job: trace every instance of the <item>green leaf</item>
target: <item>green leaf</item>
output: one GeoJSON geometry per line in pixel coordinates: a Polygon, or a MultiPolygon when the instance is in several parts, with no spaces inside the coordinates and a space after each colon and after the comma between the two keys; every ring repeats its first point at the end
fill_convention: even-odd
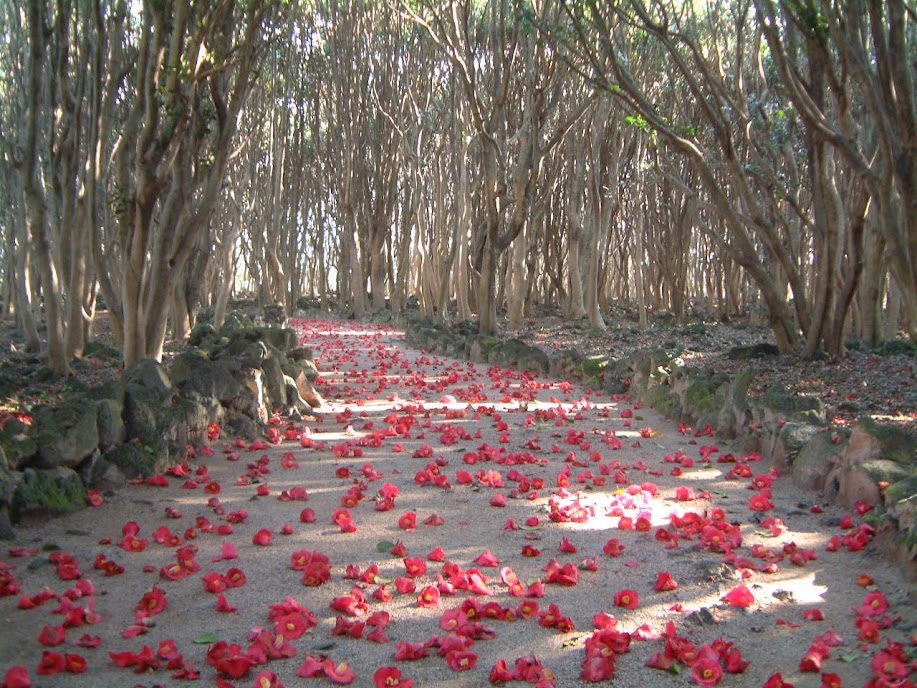
{"type": "Polygon", "coordinates": [[[382,553],[388,552],[395,546],[395,542],[388,540],[383,540],[376,544],[376,551],[382,553]]]}
{"type": "Polygon", "coordinates": [[[59,545],[52,543],[47,543],[42,546],[42,551],[49,552],[53,551],[57,551],[61,549],[59,545]]]}
{"type": "Polygon", "coordinates": [[[320,652],[330,650],[336,647],[336,642],[328,642],[315,645],[309,648],[311,651],[320,652]]]}
{"type": "Polygon", "coordinates": [[[198,644],[211,644],[217,642],[219,639],[219,635],[215,632],[210,632],[197,637],[198,638],[193,639],[193,643],[198,644]]]}
{"type": "Polygon", "coordinates": [[[851,653],[843,654],[839,657],[841,661],[848,663],[861,659],[862,655],[860,653],[852,652],[851,653]]]}

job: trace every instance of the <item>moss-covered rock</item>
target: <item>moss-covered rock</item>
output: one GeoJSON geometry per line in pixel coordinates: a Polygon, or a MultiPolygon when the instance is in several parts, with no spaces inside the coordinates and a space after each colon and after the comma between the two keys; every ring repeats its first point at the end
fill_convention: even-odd
{"type": "Polygon", "coordinates": [[[84,508],[86,501],[84,486],[79,476],[73,469],[61,467],[49,469],[34,469],[28,468],[23,472],[22,479],[15,488],[11,504],[13,521],[18,521],[27,516],[40,515],[57,515],[74,512],[84,508]]]}
{"type": "Polygon", "coordinates": [[[495,336],[481,335],[471,335],[468,340],[468,355],[471,360],[479,363],[483,363],[487,362],[492,351],[500,342],[500,338],[495,336]]]}
{"type": "Polygon", "coordinates": [[[577,351],[573,349],[564,349],[551,353],[548,357],[548,374],[553,377],[564,379],[568,379],[581,376],[583,356],[577,351]]]}
{"type": "Polygon", "coordinates": [[[27,425],[15,417],[9,417],[0,429],[0,448],[4,453],[11,469],[15,470],[26,465],[38,454],[38,444],[30,435],[31,426],[27,425]]]}
{"type": "Polygon", "coordinates": [[[190,346],[197,347],[206,347],[218,338],[217,331],[211,323],[207,322],[200,322],[194,326],[189,334],[188,342],[190,346]]]}
{"type": "Polygon", "coordinates": [[[681,417],[682,413],[682,408],[680,400],[669,385],[658,384],[649,386],[641,397],[643,403],[657,410],[667,418],[671,419],[681,417]]]}
{"type": "Polygon", "coordinates": [[[135,442],[128,442],[115,446],[103,454],[98,466],[93,469],[93,482],[109,479],[108,467],[114,467],[120,475],[128,479],[142,477],[147,477],[157,472],[157,456],[154,448],[135,442]]]}
{"type": "Polygon", "coordinates": [[[199,445],[207,442],[207,430],[209,423],[215,421],[206,405],[198,401],[181,396],[177,396],[159,421],[158,425],[161,437],[169,448],[182,453],[186,444],[199,445]]]}
{"type": "Polygon", "coordinates": [[[103,452],[115,445],[125,441],[126,437],[126,427],[123,419],[124,403],[115,399],[104,398],[96,401],[98,440],[98,446],[103,452]]]}
{"type": "Polygon", "coordinates": [[[776,385],[755,400],[750,404],[755,421],[764,424],[782,421],[798,422],[822,426],[826,426],[826,410],[820,398],[813,396],[800,396],[788,393],[783,387],[776,385]]]}
{"type": "Polygon", "coordinates": [[[13,499],[13,492],[16,487],[16,478],[17,474],[10,470],[10,466],[7,460],[2,448],[0,448],[0,540],[11,540],[15,535],[10,520],[10,503],[13,499]]]}
{"type": "Polygon", "coordinates": [[[263,306],[262,313],[265,323],[272,325],[282,325],[286,322],[287,318],[285,306],[281,303],[277,302],[263,306]]]}
{"type": "Polygon", "coordinates": [[[793,481],[796,485],[806,490],[819,491],[824,489],[827,477],[839,459],[843,446],[835,441],[836,434],[818,431],[812,426],[800,425],[789,428],[787,435],[796,435],[795,439],[791,442],[795,452],[795,457],[773,457],[776,462],[789,464],[793,481]]]}
{"type": "Polygon", "coordinates": [[[126,385],[138,385],[156,392],[160,398],[170,398],[176,391],[172,382],[162,364],[153,359],[146,358],[139,360],[124,371],[123,378],[126,385]]]}
{"type": "Polygon", "coordinates": [[[851,441],[856,442],[861,440],[869,446],[869,455],[889,460],[905,466],[914,466],[917,458],[917,437],[902,428],[891,425],[883,425],[868,417],[863,417],[857,421],[851,441]]]}
{"type": "Polygon", "coordinates": [[[117,347],[110,343],[103,340],[92,340],[85,345],[83,355],[86,358],[94,358],[104,361],[119,361],[122,357],[121,352],[117,347]]]}
{"type": "Polygon", "coordinates": [[[149,446],[158,446],[160,442],[159,419],[166,411],[171,402],[171,397],[164,398],[157,391],[138,384],[126,384],[125,417],[126,432],[129,439],[137,439],[143,444],[149,446]]]}
{"type": "Polygon", "coordinates": [[[52,468],[58,466],[74,468],[93,452],[99,446],[98,417],[98,409],[96,403],[79,395],[64,404],[54,407],[44,407],[35,414],[33,436],[38,445],[36,468],[52,468]]]}
{"type": "Polygon", "coordinates": [[[178,355],[173,362],[169,372],[171,380],[182,395],[193,397],[210,397],[226,403],[239,394],[242,387],[232,374],[232,368],[226,361],[212,360],[201,350],[188,350],[178,355]]]}
{"type": "Polygon", "coordinates": [[[744,345],[731,348],[727,354],[728,358],[735,360],[752,360],[779,355],[779,351],[775,345],[770,343],[757,343],[759,344],[744,345]]]}
{"type": "Polygon", "coordinates": [[[541,373],[546,373],[548,369],[548,358],[546,353],[539,348],[529,345],[517,338],[514,338],[499,342],[491,351],[488,357],[488,362],[504,366],[512,366],[525,370],[529,370],[541,373]]]}
{"type": "Polygon", "coordinates": [[[821,431],[819,427],[805,423],[793,422],[786,422],[777,427],[773,433],[772,445],[766,453],[773,458],[776,462],[789,464],[795,461],[800,453],[821,431]]]}

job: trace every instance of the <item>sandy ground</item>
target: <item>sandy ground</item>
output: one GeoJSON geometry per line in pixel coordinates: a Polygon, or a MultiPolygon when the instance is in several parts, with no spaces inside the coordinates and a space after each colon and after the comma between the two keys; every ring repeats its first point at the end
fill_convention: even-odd
{"type": "Polygon", "coordinates": [[[822,686],[822,675],[799,667],[817,637],[841,636],[822,662],[822,672],[839,675],[844,686],[861,686],[874,676],[871,660],[892,640],[913,656],[917,620],[905,582],[872,542],[860,551],[825,550],[832,538],[851,540],[863,521],[855,511],[820,504],[818,495],[799,492],[786,477],[772,480],[769,510],[752,511],[753,477],[769,473],[769,466],[735,453],[738,463],[719,461],[734,449],[668,422],[651,410],[571,384],[407,350],[396,330],[349,323],[305,322],[304,341],[315,353],[327,406],[317,418],[277,426],[283,440],[263,448],[223,436],[213,442],[213,454],[188,461],[195,489],[183,488],[189,477],[166,476],[168,486],[124,485],[103,492],[104,503],[69,517],[24,526],[0,554],[21,592],[0,598],[0,679],[11,665],[25,666],[35,686],[185,685],[161,659],[158,668],[119,668],[109,653],[155,651],[169,638],[205,685],[333,685],[330,677],[303,678],[295,674],[308,657],[345,662],[354,673],[353,686],[373,686],[377,668],[395,667],[418,687],[483,686],[500,658],[512,669],[518,658],[535,658],[557,686],[587,685],[580,677],[596,614],[615,616],[617,630],[632,635],[629,650],[614,661],[613,686],[694,686],[690,667],[666,671],[644,666],[653,654],[666,652],[665,632],[698,648],[722,638],[749,663],[743,673],[723,673],[719,686],[762,686],[776,672],[798,688],[822,686]],[[269,607],[292,597],[315,616],[315,626],[289,643],[296,656],[272,660],[222,684],[206,653],[219,640],[248,649],[253,628],[273,629],[269,607]],[[367,598],[364,611],[348,621],[378,621],[389,615],[388,625],[365,627],[362,637],[333,634],[343,601],[356,585],[367,598]],[[328,556],[330,577],[322,586],[304,586],[302,571],[291,568],[291,556],[304,550],[328,556]],[[222,592],[235,611],[218,612],[218,597],[201,583],[206,573],[226,574],[232,567],[243,571],[247,582],[222,592]],[[38,674],[43,651],[83,657],[86,673],[38,674]],[[455,617],[480,624],[464,655],[441,656],[458,641],[442,626],[455,617]],[[160,575],[189,544],[200,570],[176,581],[160,575]],[[430,608],[418,605],[418,592],[437,583],[437,573],[458,588],[430,608]],[[501,577],[503,567],[510,567],[524,587],[541,579],[544,597],[513,596],[501,577]],[[353,487],[365,497],[349,509],[355,531],[344,533],[332,517],[353,487]],[[77,595],[77,579],[60,580],[60,550],[73,557],[91,594],[77,595]],[[146,616],[138,630],[136,608],[150,589],[164,592],[165,607],[146,616]],[[684,520],[676,547],[668,549],[659,532],[675,532],[673,513],[708,527],[692,537],[684,520]],[[395,660],[399,644],[431,641],[427,656],[413,661],[395,660]],[[129,521],[149,543],[142,551],[128,551],[118,544],[129,521]],[[723,597],[742,584],[754,598],[747,607],[731,606],[723,597]],[[405,556],[427,564],[410,593],[405,556]],[[346,578],[349,564],[363,572],[375,564],[379,578],[372,582],[346,578]],[[635,609],[615,605],[615,596],[623,589],[640,597],[635,609]],[[125,569],[112,577],[94,566],[101,555],[125,569]],[[667,571],[678,585],[674,591],[654,590],[660,571],[667,571]],[[741,543],[725,556],[712,542],[741,535],[741,543]],[[163,526],[178,536],[179,544],[158,543],[153,534],[163,526]],[[856,611],[866,600],[889,608],[870,617],[856,611]],[[397,487],[391,509],[374,498],[397,487]],[[273,535],[266,547],[252,541],[263,528],[273,535]],[[611,537],[624,547],[616,557],[605,553],[611,537]],[[77,612],[60,613],[75,605],[95,611],[97,618],[77,612]],[[534,604],[551,615],[521,617],[534,604]],[[80,647],[83,636],[97,636],[98,647],[80,647]],[[474,617],[487,603],[498,618],[474,617]],[[40,602],[46,588],[48,601],[22,610],[22,600],[40,602]],[[409,512],[417,516],[414,530],[402,528],[409,512]],[[299,520],[305,508],[314,510],[314,523],[299,520]],[[738,464],[748,476],[726,479],[738,464]],[[238,556],[221,560],[228,542],[238,556]],[[444,561],[427,560],[441,546],[444,561]],[[639,525],[622,529],[620,515],[639,525]],[[400,540],[406,554],[388,552],[400,540]],[[557,488],[564,471],[570,486],[557,488]],[[381,586],[392,599],[377,599],[381,586]],[[67,590],[75,601],[60,603],[67,590]]]}

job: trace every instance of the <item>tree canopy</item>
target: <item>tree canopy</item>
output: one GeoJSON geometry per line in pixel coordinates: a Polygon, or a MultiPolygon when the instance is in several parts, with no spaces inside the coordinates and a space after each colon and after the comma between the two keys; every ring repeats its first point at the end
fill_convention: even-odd
{"type": "Polygon", "coordinates": [[[781,351],[801,355],[842,354],[849,338],[874,345],[903,331],[917,342],[917,48],[917,10],[907,0],[709,0],[685,3],[674,0],[141,0],[0,0],[0,266],[5,312],[14,314],[31,349],[46,347],[52,369],[63,375],[88,340],[95,309],[107,308],[128,364],[142,357],[161,358],[167,337],[184,337],[203,309],[219,322],[233,293],[295,309],[302,299],[349,308],[359,317],[371,309],[415,307],[438,319],[476,320],[482,332],[496,332],[501,312],[516,326],[535,308],[548,306],[604,329],[612,301],[671,312],[681,321],[692,311],[724,320],[748,312],[770,327],[781,351]]]}

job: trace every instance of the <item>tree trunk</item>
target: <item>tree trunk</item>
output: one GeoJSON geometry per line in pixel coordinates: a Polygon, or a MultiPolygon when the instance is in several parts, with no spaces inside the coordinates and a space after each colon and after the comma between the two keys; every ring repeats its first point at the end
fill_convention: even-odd
{"type": "Polygon", "coordinates": [[[30,36],[27,97],[29,113],[26,124],[26,136],[23,154],[23,190],[28,210],[27,221],[35,257],[39,268],[47,331],[47,343],[50,369],[57,375],[64,376],[69,375],[69,364],[65,348],[65,336],[59,279],[53,258],[49,227],[47,203],[40,178],[38,129],[41,121],[42,75],[45,64],[46,38],[44,34],[43,2],[39,0],[29,0],[27,10],[30,36]]]}

